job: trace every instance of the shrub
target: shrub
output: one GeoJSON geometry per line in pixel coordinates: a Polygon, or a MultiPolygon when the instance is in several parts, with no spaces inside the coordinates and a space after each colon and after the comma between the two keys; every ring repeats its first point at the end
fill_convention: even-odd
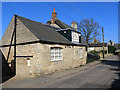
{"type": "Polygon", "coordinates": [[[87,53],[87,63],[97,60],[101,59],[100,58],[100,56],[99,55],[95,55],[90,53],[87,53]]]}
{"type": "Polygon", "coordinates": [[[108,53],[115,53],[116,48],[113,46],[108,46],[108,53]]]}
{"type": "MultiPolygon", "coordinates": [[[[104,50],[104,53],[107,54],[107,50],[104,50]]],[[[99,51],[103,53],[103,50],[101,50],[99,51]]]]}
{"type": "Polygon", "coordinates": [[[95,50],[88,52],[91,54],[97,55],[101,52],[100,51],[96,51],[95,50]]]}

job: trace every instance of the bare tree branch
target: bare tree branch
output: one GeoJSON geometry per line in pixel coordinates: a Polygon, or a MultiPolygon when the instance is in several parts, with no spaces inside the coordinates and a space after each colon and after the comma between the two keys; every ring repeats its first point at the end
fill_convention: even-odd
{"type": "Polygon", "coordinates": [[[76,24],[78,24],[78,29],[85,38],[86,42],[89,43],[93,40],[94,37],[99,40],[100,40],[100,32],[98,30],[102,27],[100,27],[99,23],[95,22],[93,18],[87,19],[89,18],[82,20],[81,21],[81,22],[76,24]]]}

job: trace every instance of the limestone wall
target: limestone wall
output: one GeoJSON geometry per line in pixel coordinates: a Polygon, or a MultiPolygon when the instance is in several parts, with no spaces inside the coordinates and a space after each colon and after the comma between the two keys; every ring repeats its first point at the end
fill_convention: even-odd
{"type": "MultiPolygon", "coordinates": [[[[75,67],[77,67],[86,63],[87,53],[84,46],[83,47],[79,46],[69,46],[63,45],[51,44],[33,43],[35,44],[17,45],[16,48],[16,56],[20,56],[16,58],[16,73],[18,78],[33,77],[37,76],[38,75],[45,74],[49,74],[58,71],[68,69],[75,67]],[[51,61],[50,58],[50,48],[53,47],[60,47],[64,48],[62,50],[63,60],[57,61],[51,61]],[[81,47],[83,52],[83,57],[81,58],[79,58],[78,52],[81,47]],[[30,66],[28,66],[28,62],[29,60],[27,61],[28,58],[26,57],[21,57],[24,56],[33,56],[28,59],[30,59],[30,66]]],[[[37,41],[39,40],[28,30],[28,29],[17,17],[17,28],[16,35],[17,33],[16,42],[17,44],[30,42],[37,41]]],[[[2,39],[1,45],[10,45],[11,40],[14,29],[14,16],[10,23],[2,39]]],[[[9,55],[8,63],[11,63],[12,60],[14,60],[14,46],[11,47],[11,50],[10,47],[11,46],[6,47],[3,47],[1,50],[4,56],[5,56],[6,61],[9,55]],[[9,51],[9,50],[10,48],[10,52],[9,51]]],[[[13,44],[14,40],[14,38],[12,43],[13,44]]],[[[9,64],[10,66],[12,65],[10,64],[9,64]]]]}
{"type": "Polygon", "coordinates": [[[56,45],[52,45],[46,44],[37,43],[35,44],[31,44],[27,45],[17,46],[17,55],[20,56],[25,55],[30,56],[34,56],[30,58],[30,66],[28,66],[27,58],[17,58],[17,77],[21,78],[34,77],[38,76],[42,74],[50,74],[54,72],[68,69],[76,67],[79,67],[81,65],[87,64],[86,63],[87,52],[85,51],[85,47],[75,46],[56,45]],[[63,59],[58,61],[51,61],[50,52],[50,48],[53,47],[59,47],[63,48],[62,51],[63,59]],[[79,58],[78,51],[81,47],[83,51],[83,57],[81,58],[79,58]]]}
{"type": "MultiPolygon", "coordinates": [[[[95,51],[99,51],[103,50],[103,47],[88,47],[88,52],[95,50],[95,51]]],[[[107,50],[107,47],[104,47],[105,50],[107,50]]]]}
{"type": "MultiPolygon", "coordinates": [[[[98,51],[103,50],[103,47],[94,47],[94,50],[98,51]]],[[[107,50],[107,47],[104,47],[104,50],[107,50]]]]}
{"type": "MultiPolygon", "coordinates": [[[[16,44],[25,43],[29,42],[38,41],[38,38],[29,30],[28,29],[17,17],[17,22],[16,37],[16,44]]],[[[12,39],[12,37],[14,29],[14,16],[11,21],[4,34],[1,40],[1,43],[0,44],[3,45],[7,45],[14,44],[14,37],[13,40],[12,39]],[[12,41],[12,43],[10,42],[12,41]]],[[[6,47],[1,49],[1,50],[6,59],[7,59],[10,46],[6,47]]],[[[8,61],[11,61],[13,58],[14,47],[12,45],[10,52],[10,57],[8,61]]]]}

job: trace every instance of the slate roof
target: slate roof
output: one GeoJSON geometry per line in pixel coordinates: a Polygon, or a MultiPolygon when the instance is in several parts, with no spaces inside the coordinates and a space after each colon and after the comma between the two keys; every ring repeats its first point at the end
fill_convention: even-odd
{"type": "MultiPolygon", "coordinates": [[[[56,18],[55,20],[55,24],[56,24],[62,29],[70,29],[75,30],[75,29],[68,25],[56,18]]],[[[50,20],[46,23],[50,25],[51,24],[51,20],[50,20]]]]}
{"type": "Polygon", "coordinates": [[[17,15],[17,17],[21,22],[22,20],[22,22],[35,36],[41,41],[49,42],[56,43],[64,44],[77,45],[86,45],[84,42],[79,44],[77,44],[73,43],[60,34],[56,31],[58,28],[53,27],[49,25],[44,24],[39,22],[33,21],[31,20],[17,15]]]}
{"type": "MultiPolygon", "coordinates": [[[[103,43],[99,43],[95,44],[96,43],[92,43],[87,45],[90,47],[103,47],[103,43]]],[[[104,46],[107,47],[107,43],[104,43],[104,46]]]]}
{"type": "Polygon", "coordinates": [[[59,31],[57,32],[62,31],[67,31],[67,30],[76,32],[80,34],[82,33],[80,32],[79,32],[73,29],[67,28],[69,29],[58,29],[55,31],[59,31]]]}
{"type": "MultiPolygon", "coordinates": [[[[56,31],[64,31],[69,30],[82,34],[80,32],[76,31],[76,29],[66,24],[60,20],[56,18],[55,19],[55,24],[56,24],[61,28],[57,28],[56,31]]],[[[50,19],[47,23],[49,26],[51,24],[51,20],[50,19]]],[[[56,28],[56,27],[55,26],[55,28],[56,28]]]]}
{"type": "Polygon", "coordinates": [[[50,27],[47,25],[43,24],[39,22],[34,21],[24,18],[20,16],[18,16],[19,20],[21,20],[24,25],[39,39],[43,41],[48,41],[60,43],[70,43],[68,40],[61,35],[55,31],[55,29],[50,27]]]}

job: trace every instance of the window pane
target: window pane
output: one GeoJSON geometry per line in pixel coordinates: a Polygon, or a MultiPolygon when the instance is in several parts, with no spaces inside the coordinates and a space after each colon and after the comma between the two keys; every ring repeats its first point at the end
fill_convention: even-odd
{"type": "Polygon", "coordinates": [[[51,55],[55,53],[54,52],[50,52],[51,55]]]}
{"type": "Polygon", "coordinates": [[[51,60],[54,60],[54,56],[51,56],[51,60]]]}
{"type": "Polygon", "coordinates": [[[52,48],[50,52],[51,56],[51,60],[62,60],[62,49],[60,48],[52,48]]]}

